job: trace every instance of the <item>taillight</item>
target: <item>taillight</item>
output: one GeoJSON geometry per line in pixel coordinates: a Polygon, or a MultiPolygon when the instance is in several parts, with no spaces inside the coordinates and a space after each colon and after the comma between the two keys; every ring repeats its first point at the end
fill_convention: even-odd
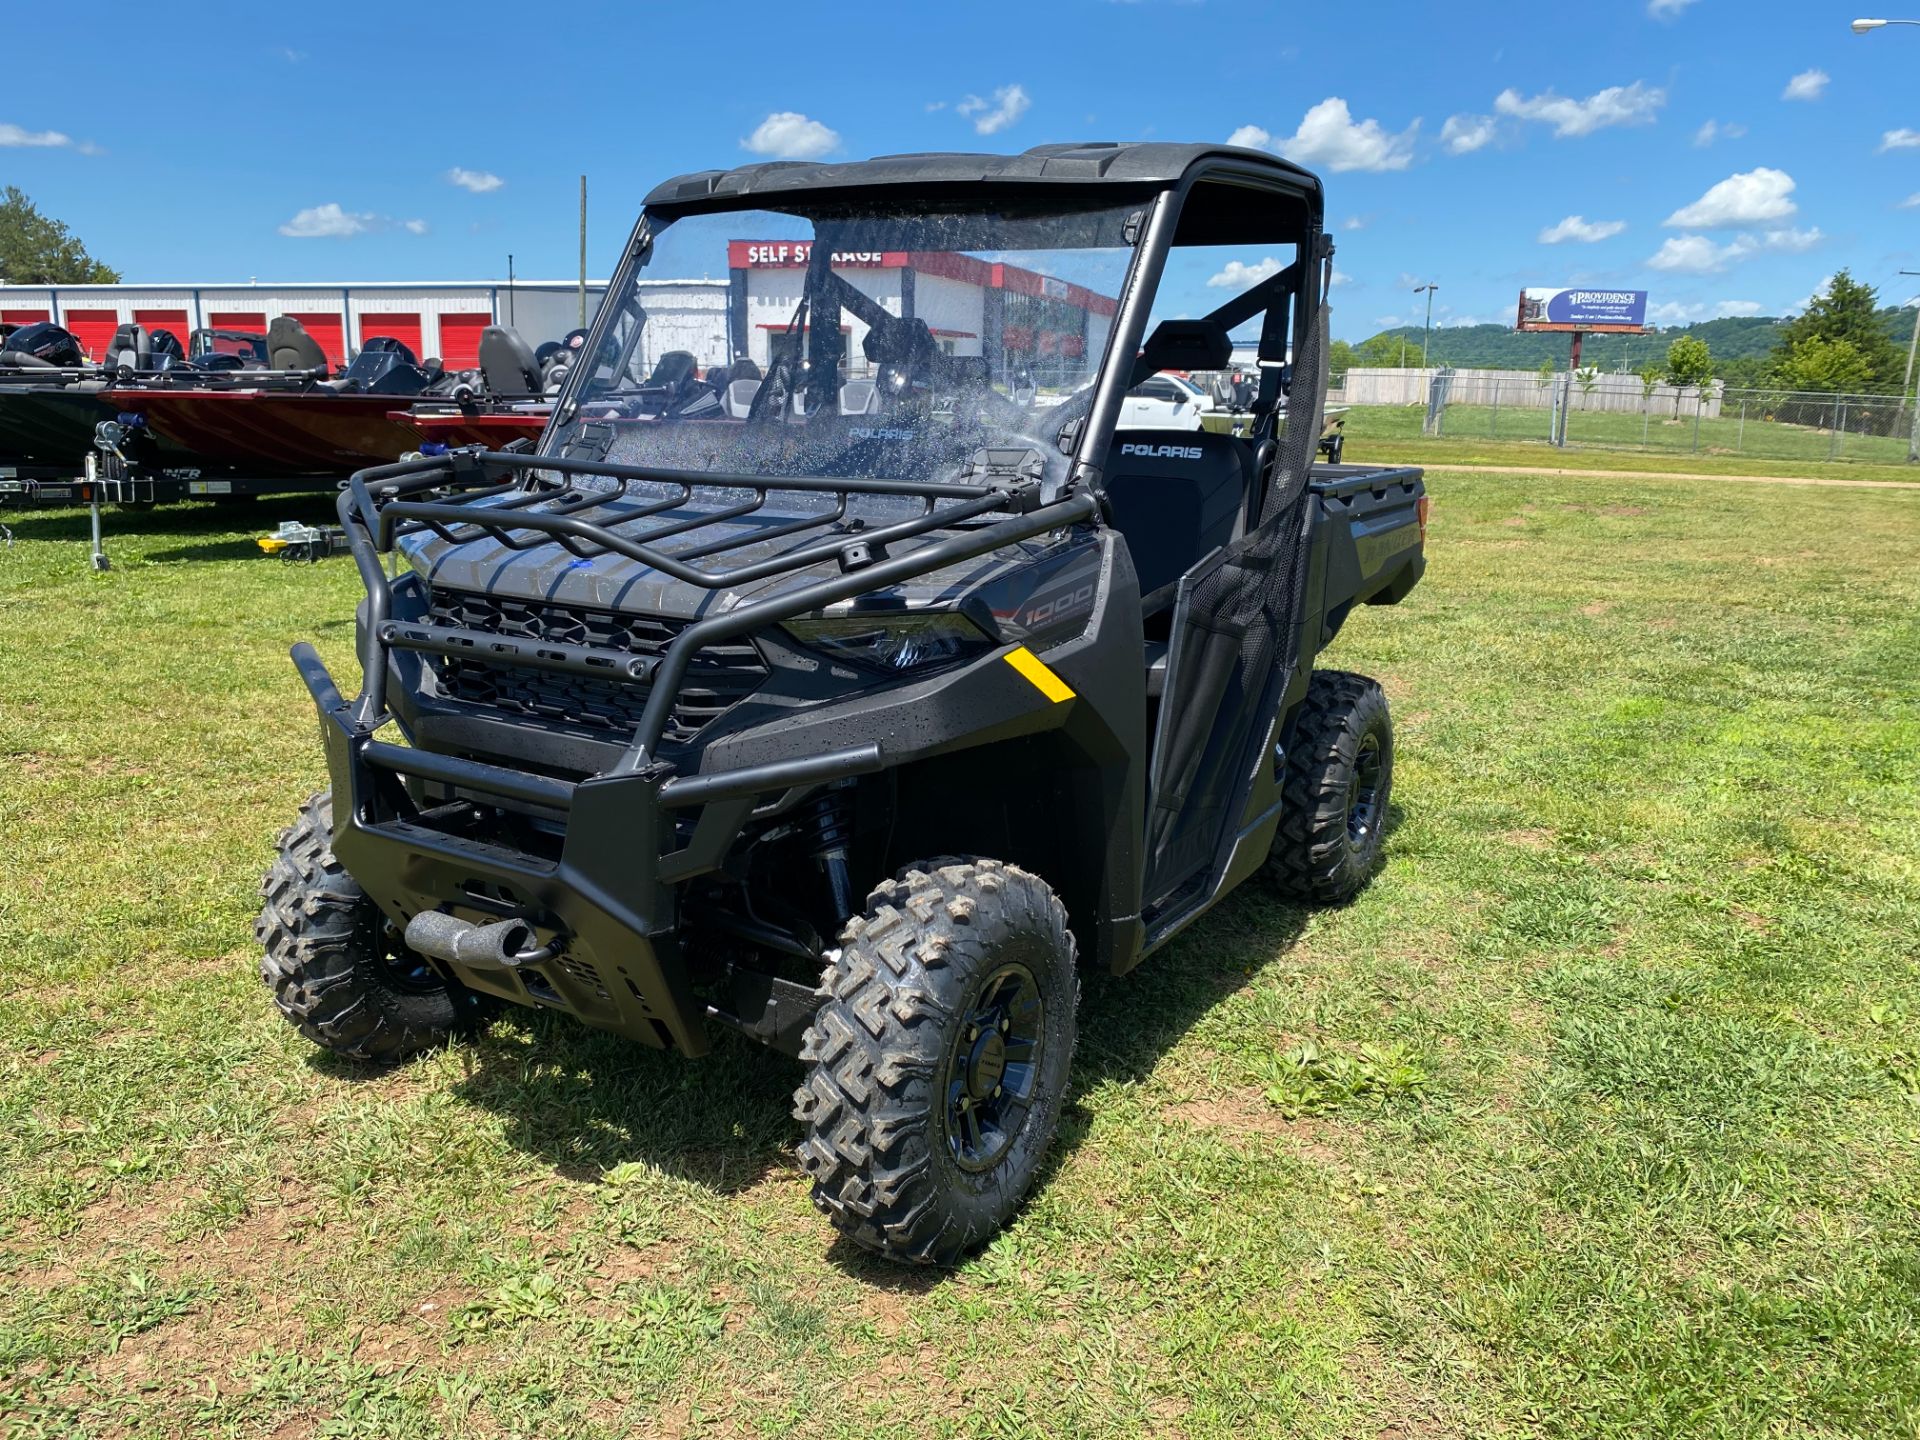
{"type": "Polygon", "coordinates": [[[1421,543],[1424,548],[1427,538],[1428,522],[1431,503],[1430,496],[1423,494],[1417,501],[1417,514],[1421,543]]]}

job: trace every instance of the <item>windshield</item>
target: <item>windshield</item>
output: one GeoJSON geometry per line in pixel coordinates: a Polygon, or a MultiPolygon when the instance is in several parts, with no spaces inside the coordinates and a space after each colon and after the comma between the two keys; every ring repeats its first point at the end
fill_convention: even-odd
{"type": "Polygon", "coordinates": [[[655,229],[650,253],[610,293],[589,345],[591,356],[548,447],[627,464],[765,478],[799,475],[941,483],[979,472],[986,452],[1051,479],[1065,471],[1059,431],[1081,411],[1105,349],[1132,250],[1124,237],[1139,205],[1063,208],[1040,210],[927,210],[739,211],[690,217],[655,229]]]}

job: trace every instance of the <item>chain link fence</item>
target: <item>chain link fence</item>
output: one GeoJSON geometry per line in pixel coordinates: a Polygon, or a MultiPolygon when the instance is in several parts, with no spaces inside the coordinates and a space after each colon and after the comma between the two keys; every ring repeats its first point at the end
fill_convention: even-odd
{"type": "Polygon", "coordinates": [[[1443,369],[1419,375],[1417,384],[1387,385],[1358,370],[1336,381],[1328,403],[1345,406],[1346,433],[1351,442],[1373,438],[1525,441],[1592,448],[1637,449],[1790,461],[1900,463],[1907,461],[1916,431],[1916,407],[1898,396],[1728,388],[1715,381],[1703,386],[1648,386],[1634,376],[1558,374],[1518,378],[1443,369]],[[1377,397],[1399,403],[1367,403],[1377,397]]]}

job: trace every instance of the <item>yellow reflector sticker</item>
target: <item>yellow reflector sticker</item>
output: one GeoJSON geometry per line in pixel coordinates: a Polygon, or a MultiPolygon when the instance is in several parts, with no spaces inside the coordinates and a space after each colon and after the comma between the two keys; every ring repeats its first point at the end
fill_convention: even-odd
{"type": "Polygon", "coordinates": [[[1074,698],[1076,692],[1026,647],[1017,647],[1005,656],[1007,662],[1054,703],[1074,698]]]}

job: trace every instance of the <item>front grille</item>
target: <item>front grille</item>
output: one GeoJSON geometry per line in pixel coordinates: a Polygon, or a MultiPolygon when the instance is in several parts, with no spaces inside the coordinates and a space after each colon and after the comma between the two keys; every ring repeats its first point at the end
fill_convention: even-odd
{"type": "MultiPolygon", "coordinates": [[[[631,733],[638,725],[650,687],[461,657],[434,657],[433,664],[441,692],[448,698],[594,731],[631,733]]],[[[660,656],[689,622],[481,594],[434,589],[430,593],[428,619],[434,624],[523,639],[540,640],[643,656],[660,656]]],[[[740,641],[708,646],[694,656],[673,708],[664,738],[675,743],[691,740],[707,725],[766,681],[767,669],[751,643],[740,641]]]]}

